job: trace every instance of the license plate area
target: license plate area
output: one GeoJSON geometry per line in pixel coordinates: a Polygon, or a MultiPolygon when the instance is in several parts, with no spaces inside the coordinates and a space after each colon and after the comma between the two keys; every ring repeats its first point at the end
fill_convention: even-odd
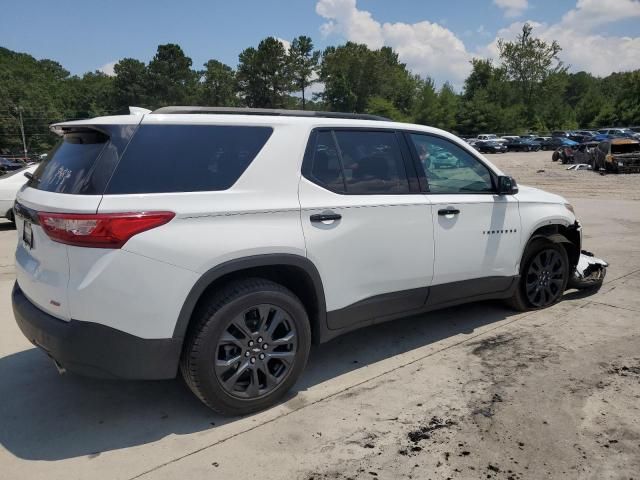
{"type": "Polygon", "coordinates": [[[23,223],[22,239],[26,247],[32,250],[34,245],[33,238],[33,233],[32,226],[31,222],[25,219],[23,223]]]}

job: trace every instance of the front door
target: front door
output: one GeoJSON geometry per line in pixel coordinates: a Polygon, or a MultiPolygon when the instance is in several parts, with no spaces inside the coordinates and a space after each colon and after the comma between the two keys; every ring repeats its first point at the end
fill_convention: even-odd
{"type": "MultiPolygon", "coordinates": [[[[520,220],[517,201],[512,195],[497,195],[492,174],[487,166],[467,149],[446,138],[431,135],[410,133],[408,136],[426,176],[429,191],[426,195],[429,199],[433,209],[433,222],[435,245],[435,256],[433,285],[443,285],[441,289],[434,288],[432,293],[445,299],[450,299],[491,293],[508,288],[517,272],[520,256],[520,220]],[[445,291],[445,284],[451,287],[445,291]]],[[[437,297],[432,302],[439,302],[437,297]]]]}

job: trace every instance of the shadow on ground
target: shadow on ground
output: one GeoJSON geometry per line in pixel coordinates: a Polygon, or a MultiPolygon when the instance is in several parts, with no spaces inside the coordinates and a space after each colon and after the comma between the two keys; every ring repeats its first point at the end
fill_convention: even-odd
{"type": "MultiPolygon", "coordinates": [[[[123,382],[89,379],[68,374],[59,376],[51,361],[40,351],[35,348],[0,358],[0,444],[14,455],[24,459],[49,461],[88,455],[150,443],[172,434],[189,434],[209,429],[236,420],[218,416],[201,404],[181,381],[123,382]]],[[[353,332],[322,346],[314,347],[305,373],[290,396],[348,372],[455,335],[472,333],[478,327],[505,319],[513,313],[497,302],[483,302],[403,319],[353,332]]]]}

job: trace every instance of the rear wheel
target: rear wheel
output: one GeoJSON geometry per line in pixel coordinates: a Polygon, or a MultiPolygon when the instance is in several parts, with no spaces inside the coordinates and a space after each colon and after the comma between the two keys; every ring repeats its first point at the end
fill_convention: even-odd
{"type": "Polygon", "coordinates": [[[279,400],[293,385],[304,369],[309,353],[311,338],[309,321],[304,306],[292,292],[283,286],[265,279],[255,278],[231,283],[212,296],[193,318],[196,323],[189,333],[180,365],[182,374],[191,390],[208,406],[219,413],[231,415],[242,415],[269,407],[279,400]]]}
{"type": "Polygon", "coordinates": [[[526,249],[521,263],[520,278],[519,284],[513,296],[508,302],[515,309],[521,311],[539,309],[551,306],[559,300],[566,289],[569,277],[569,265],[567,253],[563,246],[544,238],[531,240],[526,249]]]}

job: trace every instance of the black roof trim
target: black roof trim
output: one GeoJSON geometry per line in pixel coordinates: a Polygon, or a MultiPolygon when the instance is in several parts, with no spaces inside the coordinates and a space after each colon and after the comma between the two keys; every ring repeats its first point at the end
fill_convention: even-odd
{"type": "Polygon", "coordinates": [[[217,107],[184,106],[169,106],[154,110],[151,114],[222,114],[280,116],[311,117],[367,120],[382,121],[392,121],[388,118],[369,114],[360,114],[337,112],[275,109],[251,108],[217,107]]]}

